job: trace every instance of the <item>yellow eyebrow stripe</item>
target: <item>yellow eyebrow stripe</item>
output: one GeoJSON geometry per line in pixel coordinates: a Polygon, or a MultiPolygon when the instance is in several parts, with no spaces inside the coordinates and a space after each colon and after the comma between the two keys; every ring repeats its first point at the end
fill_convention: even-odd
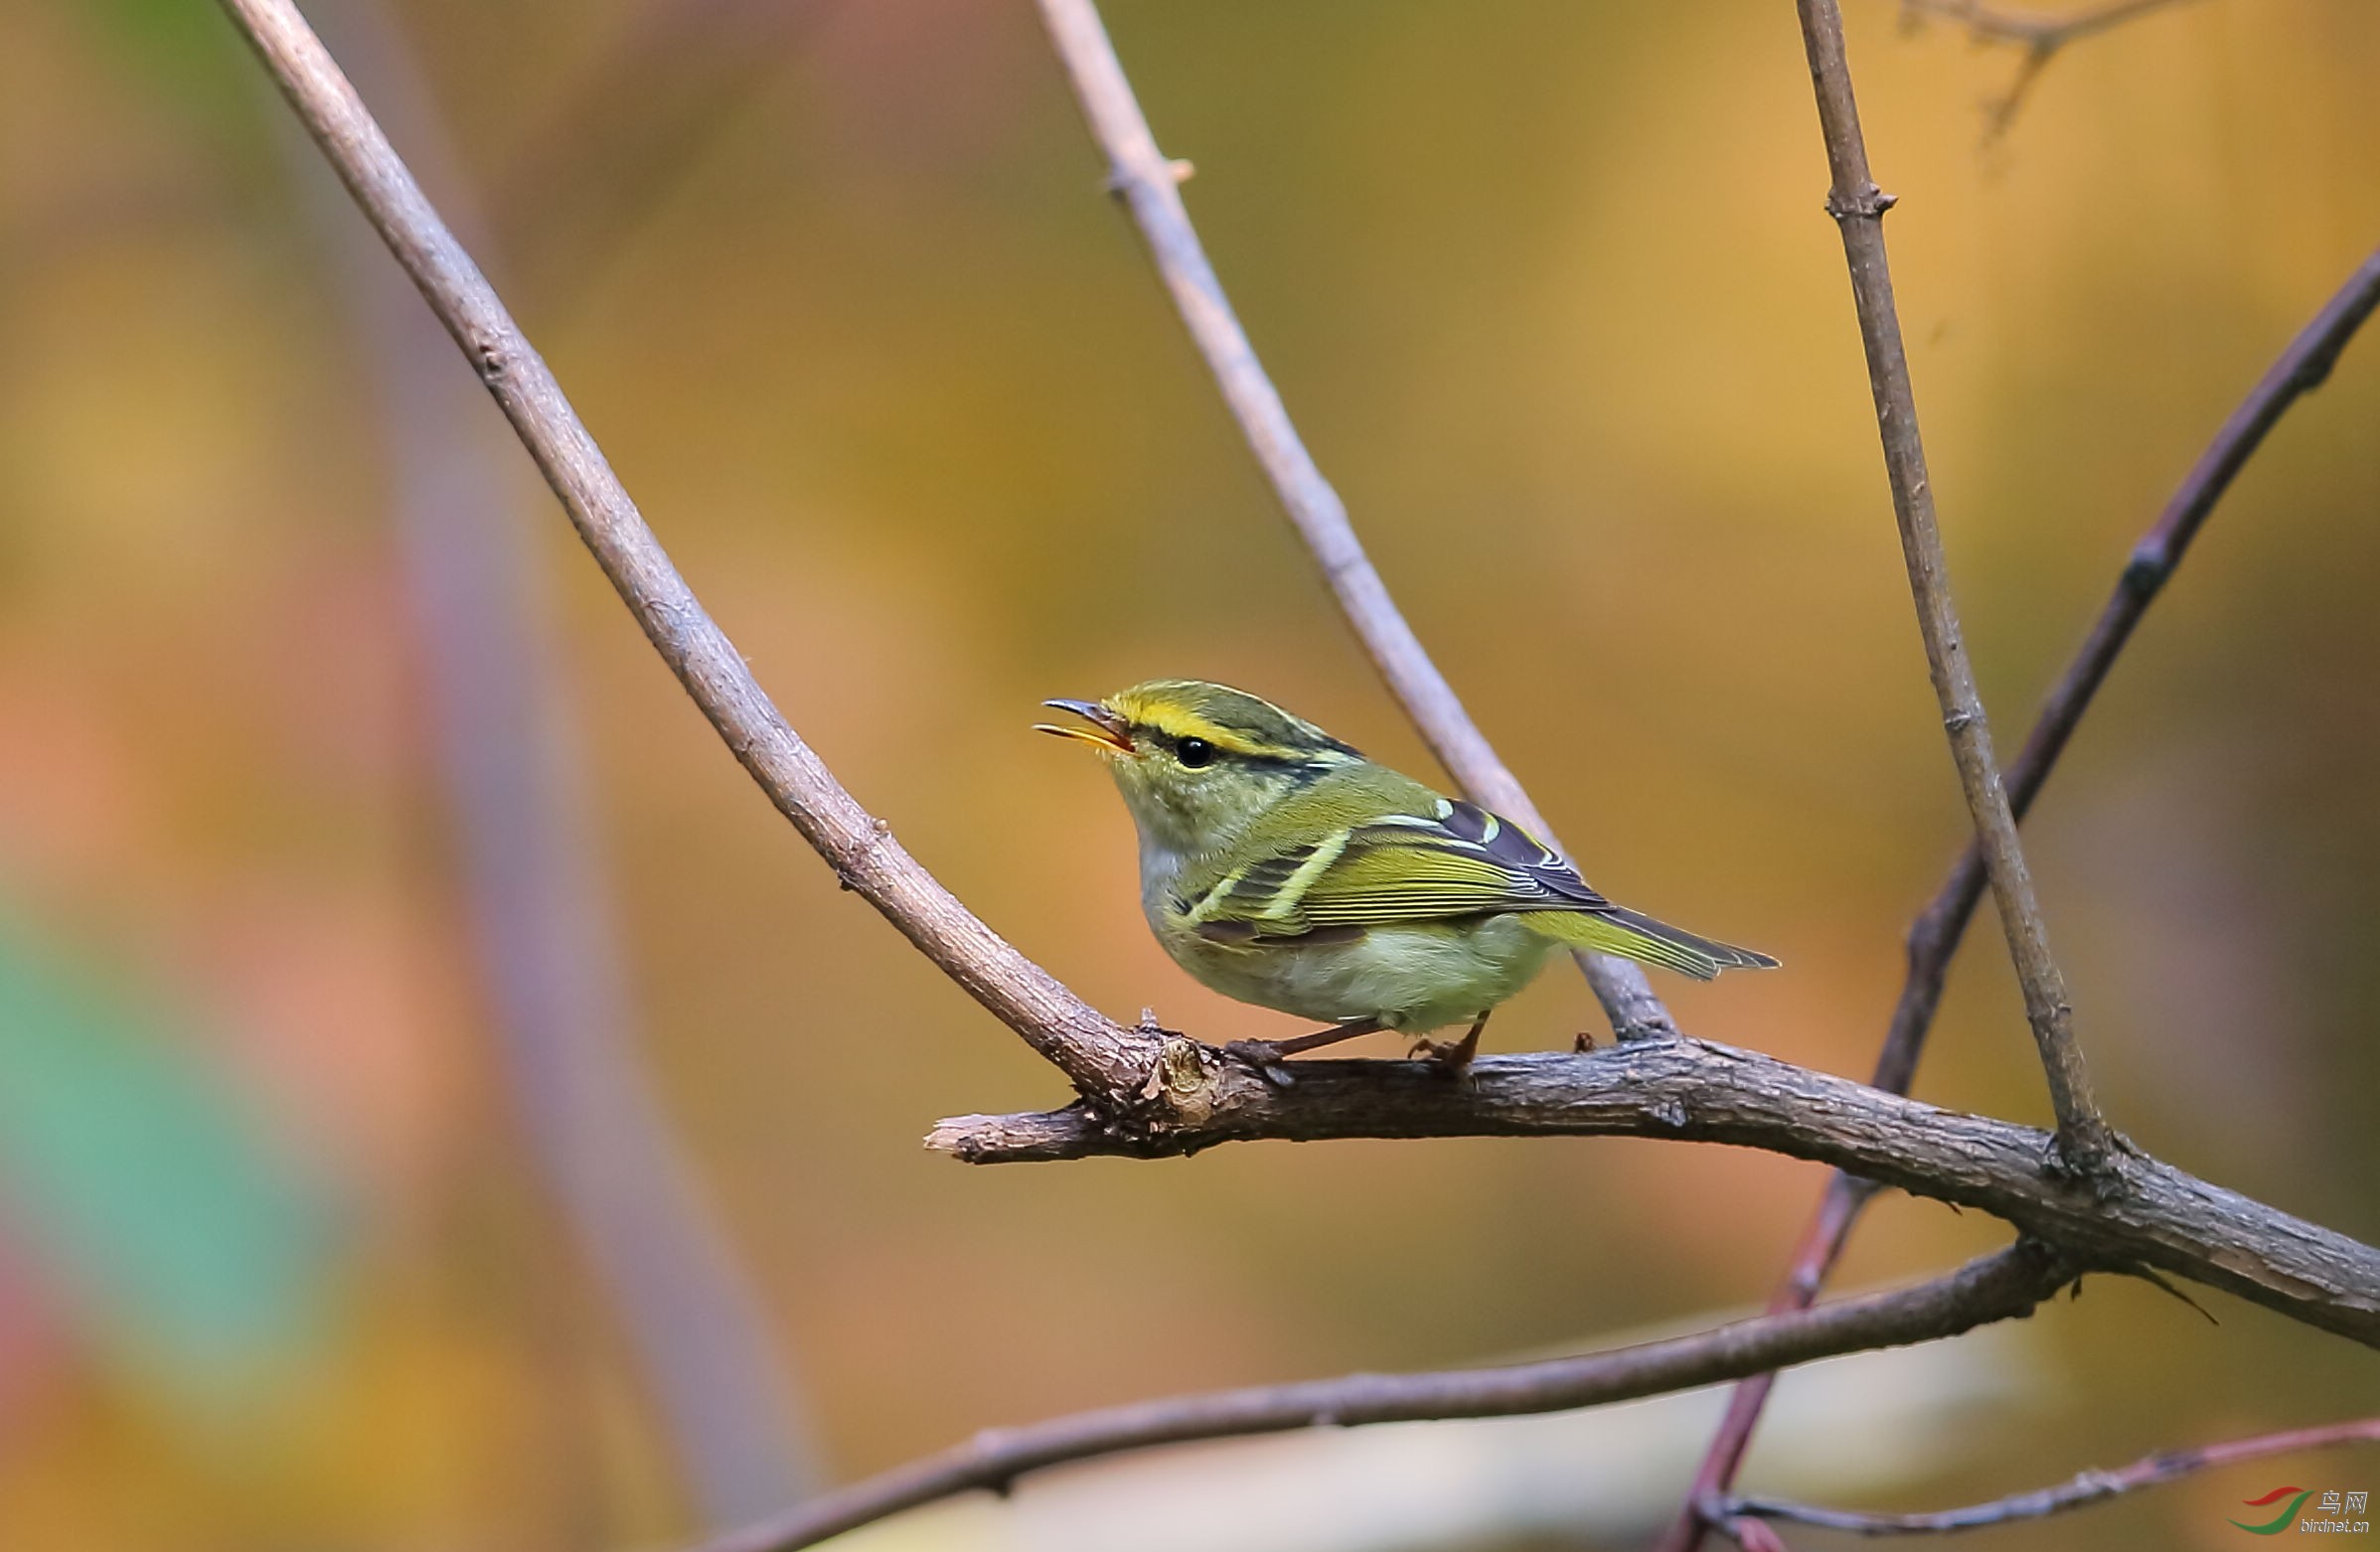
{"type": "Polygon", "coordinates": [[[1238,731],[1220,725],[1184,706],[1172,703],[1119,700],[1115,705],[1130,721],[1176,740],[1194,737],[1206,741],[1221,750],[1261,758],[1295,759],[1304,757],[1309,751],[1255,741],[1238,731]]]}

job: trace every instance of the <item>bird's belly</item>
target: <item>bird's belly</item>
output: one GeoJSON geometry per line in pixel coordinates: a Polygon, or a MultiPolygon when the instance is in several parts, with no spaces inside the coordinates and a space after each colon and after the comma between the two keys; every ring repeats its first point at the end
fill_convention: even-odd
{"type": "Polygon", "coordinates": [[[1357,942],[1312,945],[1245,946],[1214,944],[1184,930],[1160,932],[1172,955],[1197,980],[1230,997],[1326,1023],[1373,1017],[1389,1028],[1419,1033],[1477,1016],[1518,992],[1537,974],[1555,943],[1509,919],[1500,917],[1457,925],[1418,923],[1371,927],[1357,942]]]}

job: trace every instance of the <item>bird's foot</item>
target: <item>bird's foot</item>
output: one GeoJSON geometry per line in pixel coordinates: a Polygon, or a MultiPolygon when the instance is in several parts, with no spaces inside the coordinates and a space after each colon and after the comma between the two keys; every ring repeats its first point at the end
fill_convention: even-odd
{"type": "Polygon", "coordinates": [[[1274,1086],[1286,1088],[1293,1085],[1296,1080],[1286,1064],[1284,1051],[1277,1042],[1258,1040],[1233,1040],[1219,1048],[1225,1057],[1238,1061],[1252,1069],[1274,1086]]]}
{"type": "Polygon", "coordinates": [[[1460,1039],[1451,1041],[1436,1041],[1425,1038],[1415,1038],[1408,1052],[1408,1058],[1426,1057],[1448,1076],[1466,1075],[1478,1048],[1488,1015],[1484,1012],[1460,1039]]]}

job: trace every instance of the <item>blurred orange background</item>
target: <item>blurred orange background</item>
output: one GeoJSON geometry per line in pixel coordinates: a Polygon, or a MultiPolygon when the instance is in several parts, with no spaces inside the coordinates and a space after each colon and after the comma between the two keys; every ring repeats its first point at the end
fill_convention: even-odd
{"type": "MultiPolygon", "coordinates": [[[[359,228],[219,13],[195,0],[5,1],[0,129],[0,1547],[625,1548],[691,1535],[702,1518],[623,1329],[526,1138],[475,955],[425,655],[391,514],[400,470],[351,280],[359,228]]],[[[1243,321],[1417,630],[1600,888],[1669,919],[1780,954],[1785,972],[1662,990],[1694,1032],[1864,1077],[1900,981],[1900,937],[1965,833],[1908,601],[1792,6],[1116,2],[1108,21],[1243,321]]],[[[1091,761],[1026,731],[1038,701],[1178,674],[1243,683],[1391,762],[1436,775],[1334,613],[1171,317],[1027,4],[389,3],[452,162],[424,181],[481,220],[482,258],[700,594],[839,777],[983,917],[1100,1007],[1225,1039],[1291,1028],[1190,984],[1138,920],[1129,821],[1091,761]]],[[[844,1480],[998,1424],[1187,1387],[1484,1360],[1756,1304],[1779,1271],[1825,1172],[1756,1153],[1607,1140],[1230,1147],[1188,1162],[965,1169],[917,1146],[938,1116],[1058,1103],[1062,1083],[848,894],[758,795],[639,637],[456,357],[444,402],[548,588],[636,1050],[760,1314],[786,1453],[844,1480]]],[[[2017,58],[1875,0],[1845,6],[1955,578],[2003,750],[2220,419],[2380,235],[2380,12],[2342,0],[2183,4],[2060,54],[2004,138],[1983,129],[2017,58]]],[[[2171,1163],[2367,1240],[2380,1236],[2380,805],[2379,340],[2361,340],[2247,470],[2120,666],[2026,831],[2084,1044],[2116,1124],[2171,1163]]],[[[2038,1386],[1872,1495],[1900,1507],[1987,1497],[2155,1450],[2373,1410],[2374,1354],[2199,1290],[2215,1324],[2142,1285],[2100,1280],[2022,1328],[2038,1386]]],[[[1961,963],[1917,1092],[1938,1103],[2042,1122],[2042,1083],[1988,906],[1961,963]]],[[[2380,1486],[2370,1451],[2225,1472],[2003,1537],[2048,1548],[2228,1545],[2227,1513],[2277,1481],[2380,1486]]],[[[1999,1240],[1999,1224],[1888,1198],[1856,1237],[1843,1284],[1919,1275],[1999,1240]]],[[[1496,1021],[1491,1048],[1555,1048],[1600,1019],[1576,975],[1554,971],[1496,1021]]],[[[1626,1546],[1637,1532],[1532,1528],[1431,1545],[1626,1546]]],[[[362,0],[323,1],[325,35],[372,39],[362,0]]]]}

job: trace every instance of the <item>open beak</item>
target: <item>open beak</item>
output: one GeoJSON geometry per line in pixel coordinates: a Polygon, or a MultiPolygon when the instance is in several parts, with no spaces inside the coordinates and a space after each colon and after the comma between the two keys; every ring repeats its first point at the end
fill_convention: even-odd
{"type": "Polygon", "coordinates": [[[1076,714],[1092,724],[1089,728],[1067,725],[1033,724],[1033,730],[1086,742],[1115,753],[1132,754],[1133,748],[1126,719],[1100,702],[1066,699],[1052,699],[1042,702],[1047,706],[1076,714]]]}

